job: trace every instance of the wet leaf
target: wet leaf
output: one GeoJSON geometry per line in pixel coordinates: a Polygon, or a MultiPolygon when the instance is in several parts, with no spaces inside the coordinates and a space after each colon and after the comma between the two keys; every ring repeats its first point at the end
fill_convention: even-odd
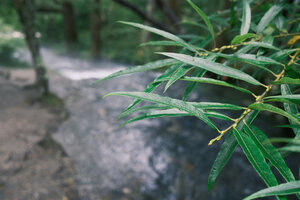
{"type": "Polygon", "coordinates": [[[244,200],[248,200],[255,199],[263,197],[279,195],[284,195],[295,194],[299,192],[300,192],[300,181],[292,181],[294,182],[285,183],[272,187],[267,188],[259,191],[243,199],[244,200]]]}

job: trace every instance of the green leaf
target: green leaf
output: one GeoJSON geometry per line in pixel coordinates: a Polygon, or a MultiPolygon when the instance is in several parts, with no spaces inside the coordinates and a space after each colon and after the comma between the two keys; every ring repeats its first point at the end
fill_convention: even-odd
{"type": "Polygon", "coordinates": [[[239,35],[235,36],[231,42],[231,45],[235,45],[239,44],[243,42],[247,39],[257,37],[259,36],[253,33],[245,33],[247,34],[239,35]]]}
{"type": "Polygon", "coordinates": [[[229,67],[228,66],[201,58],[189,56],[189,55],[174,53],[159,53],[161,54],[170,57],[174,58],[188,64],[205,69],[208,71],[210,71],[223,76],[227,76],[233,78],[245,81],[254,85],[258,85],[262,84],[260,83],[252,77],[249,75],[236,69],[229,67]]]}
{"type": "Polygon", "coordinates": [[[281,5],[273,5],[265,14],[262,18],[257,26],[257,31],[255,32],[260,33],[270,24],[270,23],[277,15],[282,9],[284,7],[281,5]]]}
{"type": "Polygon", "coordinates": [[[131,114],[135,112],[148,110],[155,109],[167,109],[171,108],[167,106],[163,106],[158,104],[151,104],[153,105],[149,105],[136,108],[132,109],[122,112],[123,113],[119,116],[119,120],[120,119],[131,114]]]}
{"type": "MultiPolygon", "coordinates": [[[[130,119],[121,125],[122,126],[126,125],[126,124],[138,121],[145,119],[152,118],[167,117],[171,117],[188,116],[192,116],[192,115],[184,111],[181,111],[177,109],[168,109],[164,110],[158,110],[145,113],[139,115],[130,119]]],[[[228,120],[232,120],[229,117],[223,114],[215,112],[204,112],[204,114],[208,117],[212,117],[228,121],[228,120]]]]}
{"type": "Polygon", "coordinates": [[[275,81],[271,84],[298,84],[299,86],[300,82],[300,79],[296,79],[288,77],[283,77],[277,81],[275,81]]]}
{"type": "Polygon", "coordinates": [[[257,127],[253,126],[249,127],[247,124],[245,127],[244,125],[244,130],[251,138],[252,139],[263,154],[265,158],[267,158],[276,169],[277,169],[287,182],[292,181],[296,180],[295,179],[291,171],[286,164],[280,153],[277,150],[270,142],[267,136],[260,130],[257,127]]]}
{"type": "Polygon", "coordinates": [[[148,42],[143,43],[139,46],[148,46],[146,45],[153,46],[183,46],[177,42],[173,41],[150,41],[148,42]]]}
{"type": "Polygon", "coordinates": [[[170,109],[166,110],[159,110],[148,112],[149,113],[144,113],[130,119],[121,125],[121,127],[127,124],[138,121],[151,118],[168,117],[188,116],[192,116],[192,115],[184,111],[181,111],[177,109],[170,109]]]}
{"type": "MultiPolygon", "coordinates": [[[[177,65],[172,65],[174,66],[169,67],[164,73],[159,76],[154,80],[156,82],[153,82],[147,85],[146,89],[143,91],[149,93],[153,91],[160,85],[164,82],[163,81],[158,81],[165,78],[165,77],[169,77],[179,66],[177,65]]],[[[125,112],[131,109],[137,105],[141,100],[139,99],[137,99],[133,101],[123,112],[125,112]]]]}
{"type": "Polygon", "coordinates": [[[209,78],[190,77],[184,77],[180,80],[189,81],[203,83],[213,84],[222,86],[229,87],[233,88],[242,92],[244,92],[248,94],[252,95],[252,92],[248,90],[234,85],[226,82],[225,81],[217,80],[209,78]]]}
{"type": "Polygon", "coordinates": [[[294,152],[300,153],[300,145],[290,145],[286,146],[278,149],[281,151],[285,151],[294,152]]]}
{"type": "Polygon", "coordinates": [[[250,27],[251,19],[251,10],[248,0],[243,0],[243,9],[242,22],[241,26],[240,35],[243,35],[248,33],[250,27]]]}
{"type": "Polygon", "coordinates": [[[273,45],[269,43],[263,42],[250,42],[247,44],[246,45],[254,47],[261,47],[274,50],[279,51],[281,52],[282,50],[280,48],[276,47],[273,45]]]}
{"type": "Polygon", "coordinates": [[[295,194],[299,192],[300,192],[300,181],[292,181],[294,182],[285,183],[272,187],[267,188],[259,191],[243,199],[244,200],[249,200],[258,198],[263,197],[279,195],[284,195],[295,194]]]}
{"type": "Polygon", "coordinates": [[[235,110],[241,110],[244,108],[242,107],[237,105],[224,103],[214,102],[187,102],[198,108],[205,109],[222,109],[226,110],[224,109],[235,110]]]}
{"type": "Polygon", "coordinates": [[[170,65],[178,63],[179,62],[173,59],[165,59],[163,60],[155,61],[150,63],[144,64],[146,65],[141,65],[132,67],[122,70],[121,70],[110,75],[95,82],[93,83],[95,84],[109,79],[120,76],[134,73],[147,71],[156,69],[164,67],[170,65]]]}
{"type": "MultiPolygon", "coordinates": [[[[257,56],[253,54],[241,54],[243,53],[237,54],[227,54],[217,53],[218,56],[230,59],[234,59],[239,61],[244,62],[257,66],[266,65],[264,64],[273,65],[281,65],[282,67],[282,63],[278,62],[277,61],[267,57],[263,56],[257,56]]],[[[265,68],[264,70],[266,70],[265,68]]]]}
{"type": "MultiPolygon", "coordinates": [[[[227,136],[221,147],[221,148],[212,167],[209,175],[208,182],[208,191],[210,191],[216,179],[224,167],[227,163],[235,149],[238,143],[234,135],[231,130],[227,136]]],[[[258,115],[259,111],[252,111],[246,115],[244,119],[244,120],[247,124],[251,124],[256,117],[258,115]]],[[[242,131],[244,124],[245,123],[241,122],[237,124],[237,129],[242,131]]]]}
{"type": "Polygon", "coordinates": [[[275,101],[287,103],[292,104],[300,105],[300,95],[280,95],[276,96],[273,96],[265,97],[264,100],[269,101],[275,101]]]}
{"type": "Polygon", "coordinates": [[[165,93],[167,89],[174,83],[183,76],[191,70],[194,68],[192,67],[185,67],[185,64],[182,64],[171,76],[165,87],[164,91],[165,93]]]}
{"type": "MultiPolygon", "coordinates": [[[[196,86],[197,84],[197,82],[189,82],[186,87],[184,91],[184,92],[182,100],[186,101],[189,96],[196,86]]],[[[194,77],[200,77],[204,76],[204,75],[206,72],[206,70],[198,68],[196,68],[192,75],[194,77]]]]}
{"type": "Polygon", "coordinates": [[[280,65],[282,64],[278,62],[267,57],[262,56],[258,56],[251,54],[226,54],[218,53],[215,55],[229,59],[236,60],[238,61],[247,63],[253,65],[266,71],[272,74],[274,74],[271,70],[264,66],[266,64],[276,64],[280,65]]]}
{"type": "Polygon", "coordinates": [[[291,120],[297,124],[300,124],[299,120],[297,118],[281,109],[269,104],[259,103],[255,103],[250,105],[249,104],[249,108],[254,110],[258,110],[263,111],[261,110],[272,112],[278,114],[279,114],[286,117],[291,120]]]}
{"type": "MultiPolygon", "coordinates": [[[[297,114],[299,113],[296,105],[295,105],[284,103],[284,108],[287,113],[296,115],[297,114]]],[[[281,94],[284,95],[291,95],[292,93],[289,86],[285,84],[282,84],[281,87],[281,94]]],[[[298,139],[300,138],[300,129],[294,128],[293,127],[293,131],[295,135],[295,138],[298,139]]],[[[294,120],[289,119],[290,124],[293,125],[298,125],[300,124],[293,121],[294,120]]]]}
{"type": "Polygon", "coordinates": [[[116,92],[105,95],[105,97],[114,95],[125,96],[136,98],[147,101],[164,105],[169,106],[172,108],[176,108],[182,111],[185,111],[194,116],[195,116],[200,119],[207,124],[212,128],[216,130],[217,128],[211,121],[204,113],[202,109],[196,107],[181,100],[161,96],[156,94],[141,92],[116,92]]]}
{"type": "Polygon", "coordinates": [[[269,187],[272,186],[278,185],[276,178],[272,172],[269,166],[265,160],[263,155],[259,149],[257,147],[252,139],[244,133],[235,129],[234,127],[233,132],[238,142],[249,161],[253,167],[260,176],[269,187]]]}
{"type": "Polygon", "coordinates": [[[213,27],[210,21],[203,11],[196,5],[190,0],[187,0],[188,3],[193,7],[203,20],[207,26],[210,33],[214,42],[214,47],[215,45],[215,39],[213,27]]]}
{"type": "Polygon", "coordinates": [[[156,34],[171,40],[176,42],[181,45],[185,47],[191,51],[195,52],[195,50],[192,46],[187,43],[182,39],[175,35],[165,31],[159,29],[144,25],[136,23],[121,21],[119,22],[125,24],[129,25],[145,30],[156,34]]]}

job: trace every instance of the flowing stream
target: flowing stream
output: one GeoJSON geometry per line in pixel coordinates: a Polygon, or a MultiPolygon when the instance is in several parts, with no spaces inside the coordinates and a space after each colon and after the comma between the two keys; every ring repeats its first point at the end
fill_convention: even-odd
{"type": "MultiPolygon", "coordinates": [[[[208,147],[209,140],[216,136],[215,132],[194,117],[149,119],[130,124],[120,128],[124,120],[118,120],[119,113],[133,100],[123,97],[110,97],[103,99],[104,95],[114,91],[143,91],[144,87],[159,73],[153,72],[143,73],[117,78],[96,84],[91,84],[97,79],[129,66],[108,61],[90,62],[66,56],[60,56],[48,49],[43,49],[42,53],[45,65],[57,73],[50,81],[51,90],[65,100],[67,109],[69,113],[69,117],[54,135],[55,140],[59,142],[74,161],[77,172],[77,184],[82,200],[97,200],[124,199],[140,200],[144,199],[173,200],[193,200],[197,199],[228,200],[239,200],[249,194],[265,187],[263,183],[245,158],[241,150],[237,148],[233,156],[217,180],[211,192],[207,192],[207,180],[210,169],[220,147],[220,142],[208,147]]],[[[197,92],[192,94],[191,99],[205,101],[218,100],[225,91],[216,92],[205,85],[199,87],[197,92]]],[[[183,83],[177,83],[166,93],[179,98],[183,88],[183,83]]],[[[219,127],[225,128],[227,124],[219,123],[219,127]]],[[[237,95],[230,98],[240,98],[237,95]]]]}

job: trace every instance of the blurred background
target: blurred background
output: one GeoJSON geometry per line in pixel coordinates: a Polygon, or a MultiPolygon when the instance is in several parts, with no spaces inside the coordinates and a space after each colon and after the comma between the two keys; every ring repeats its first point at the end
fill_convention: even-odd
{"type": "MultiPolygon", "coordinates": [[[[142,91],[160,72],[156,71],[109,80],[96,85],[93,82],[112,73],[134,65],[144,64],[161,57],[153,52],[178,50],[176,46],[140,45],[163,38],[117,22],[120,21],[131,21],[155,27],[176,34],[187,40],[199,40],[201,46],[210,48],[209,33],[204,24],[186,2],[180,0],[0,0],[0,174],[0,199],[16,200],[39,199],[63,199],[102,200],[119,199],[126,200],[152,199],[189,200],[196,199],[237,200],[265,187],[263,183],[247,161],[241,150],[237,149],[232,158],[221,174],[211,192],[207,192],[207,180],[210,169],[220,147],[220,142],[208,147],[208,142],[218,134],[193,117],[177,118],[150,119],[119,127],[125,120],[118,121],[119,113],[131,103],[130,99],[117,97],[104,99],[102,97],[112,91],[142,91]]],[[[199,85],[189,100],[194,101],[230,101],[248,103],[247,98],[229,89],[199,85]]],[[[222,31],[223,19],[230,20],[231,1],[203,0],[193,0],[207,15],[214,15],[213,22],[216,33],[222,31]]],[[[283,133],[290,134],[289,129],[271,129],[274,123],[284,122],[284,118],[267,117],[256,125],[275,136],[283,133]]],[[[217,38],[217,47],[229,43],[238,28],[232,21],[233,27],[217,38]]],[[[166,92],[169,96],[180,97],[184,84],[179,81],[166,92]]],[[[273,2],[257,1],[256,9],[267,10],[273,2]]],[[[295,171],[299,165],[299,158],[291,157],[289,163],[295,171]]],[[[226,123],[220,122],[219,127],[227,127],[226,123]]],[[[164,91],[162,86],[158,91],[164,91]]]]}

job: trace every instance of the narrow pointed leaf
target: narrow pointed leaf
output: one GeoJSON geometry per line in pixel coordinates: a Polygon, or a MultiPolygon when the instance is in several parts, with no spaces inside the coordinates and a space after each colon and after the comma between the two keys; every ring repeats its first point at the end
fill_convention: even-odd
{"type": "MultiPolygon", "coordinates": [[[[155,79],[154,82],[151,83],[147,85],[146,90],[145,88],[144,92],[149,93],[153,91],[160,85],[164,82],[162,81],[158,81],[160,80],[171,75],[179,66],[178,65],[174,65],[170,67],[166,70],[166,71],[155,79]]],[[[137,105],[137,104],[142,101],[139,99],[137,99],[133,101],[123,112],[125,112],[131,109],[137,105]]]]}
{"type": "Polygon", "coordinates": [[[271,84],[295,84],[300,85],[300,79],[296,79],[288,77],[283,77],[277,81],[275,81],[271,84]]]}
{"type": "Polygon", "coordinates": [[[233,132],[236,138],[244,153],[253,167],[260,176],[263,179],[267,186],[273,186],[278,185],[276,178],[272,172],[269,166],[265,160],[263,155],[259,149],[257,147],[252,139],[244,133],[233,128],[233,132]]]}
{"type": "Polygon", "coordinates": [[[193,7],[203,20],[207,26],[210,33],[214,42],[214,46],[215,44],[215,39],[213,27],[210,21],[204,12],[196,5],[190,0],[187,0],[188,3],[193,7]]]}
{"type": "Polygon", "coordinates": [[[93,83],[98,83],[112,78],[120,76],[134,73],[147,71],[156,69],[160,68],[177,63],[178,63],[176,60],[172,59],[166,59],[162,60],[156,61],[143,65],[141,65],[132,67],[122,70],[121,70],[110,75],[106,77],[95,82],[93,83]]]}
{"type": "Polygon", "coordinates": [[[241,43],[250,38],[258,37],[259,36],[253,33],[248,33],[244,34],[235,36],[231,42],[231,45],[236,45],[241,43]]]}
{"type": "Polygon", "coordinates": [[[215,125],[212,122],[204,113],[202,109],[194,107],[194,106],[185,102],[181,100],[171,98],[162,96],[156,94],[141,92],[116,92],[106,95],[105,97],[114,95],[125,96],[136,98],[143,100],[149,101],[150,102],[157,103],[179,109],[179,110],[188,112],[190,114],[200,119],[210,126],[211,128],[216,129],[217,129],[215,125]]]}
{"type": "Polygon", "coordinates": [[[226,82],[224,81],[208,78],[191,77],[184,77],[180,80],[189,81],[201,83],[205,83],[218,85],[222,86],[229,87],[233,88],[242,92],[244,92],[251,95],[252,93],[252,92],[248,90],[234,85],[226,82]]]}
{"type": "MultiPolygon", "coordinates": [[[[232,131],[230,131],[227,136],[221,147],[221,148],[211,169],[210,172],[208,179],[208,191],[210,191],[212,187],[218,176],[222,170],[229,160],[237,145],[238,144],[236,139],[232,131]]],[[[247,124],[251,124],[253,121],[257,116],[259,112],[260,111],[252,111],[246,115],[244,119],[244,120],[247,124]]],[[[239,130],[242,130],[245,123],[241,122],[235,127],[239,130]]]]}
{"type": "Polygon", "coordinates": [[[192,67],[185,67],[185,64],[182,64],[172,75],[167,83],[165,87],[164,92],[174,83],[188,72],[194,68],[192,67]]]}
{"type": "Polygon", "coordinates": [[[167,106],[163,106],[158,104],[151,104],[153,105],[149,105],[136,108],[128,110],[124,112],[121,112],[123,113],[119,116],[119,120],[120,119],[124,117],[139,111],[143,111],[155,109],[167,109],[171,108],[167,106]]]}
{"type": "Polygon", "coordinates": [[[144,25],[136,23],[121,21],[119,22],[125,24],[129,25],[145,30],[156,34],[171,40],[176,42],[181,45],[194,52],[195,52],[195,50],[192,46],[187,43],[182,39],[175,35],[165,31],[159,29],[144,25]]]}
{"type": "MultiPolygon", "coordinates": [[[[184,92],[182,100],[186,101],[189,96],[196,86],[198,84],[195,82],[189,82],[186,87],[184,91],[184,92]]],[[[206,70],[198,68],[196,68],[192,75],[194,77],[200,77],[204,76],[204,75],[206,72],[206,70]]]]}
{"type": "Polygon", "coordinates": [[[250,42],[247,44],[245,45],[256,47],[261,47],[274,50],[282,52],[282,50],[280,48],[276,47],[273,45],[269,43],[263,42],[250,42]]]}
{"type": "Polygon", "coordinates": [[[222,64],[207,60],[202,58],[189,56],[189,55],[174,53],[159,53],[166,56],[171,57],[191,65],[205,69],[205,70],[210,71],[223,76],[227,76],[233,78],[245,81],[254,85],[260,85],[260,83],[252,77],[249,75],[236,69],[227,66],[222,64]]]}
{"type": "Polygon", "coordinates": [[[257,30],[256,31],[257,33],[261,33],[270,23],[277,15],[282,9],[284,7],[281,5],[273,5],[265,14],[262,18],[257,26],[257,30]]]}
{"type": "Polygon", "coordinates": [[[300,145],[288,145],[286,146],[278,149],[281,151],[285,151],[294,152],[300,153],[300,145]]]}
{"type": "Polygon", "coordinates": [[[243,35],[248,33],[250,27],[251,19],[251,11],[250,6],[248,0],[243,0],[243,9],[242,22],[241,26],[240,35],[243,35]]]}
{"type": "MultiPolygon", "coordinates": [[[[287,113],[292,114],[297,114],[299,113],[296,105],[295,105],[284,103],[284,108],[287,113]]],[[[281,85],[281,94],[284,95],[291,95],[292,93],[289,86],[285,84],[281,85]]],[[[293,131],[295,135],[295,138],[298,139],[300,138],[300,129],[296,128],[293,128],[293,131]]],[[[289,119],[290,124],[293,125],[298,125],[300,124],[293,121],[294,120],[289,119]]]]}
{"type": "Polygon", "coordinates": [[[287,112],[281,109],[269,104],[259,103],[256,103],[249,105],[250,110],[251,109],[258,110],[263,111],[261,110],[272,112],[278,114],[279,114],[286,117],[291,120],[297,124],[300,124],[299,120],[295,117],[287,112]]]}
{"type": "Polygon", "coordinates": [[[173,41],[169,41],[167,40],[165,41],[152,41],[144,43],[143,43],[139,46],[149,46],[147,45],[152,46],[183,46],[177,42],[173,41]]]}
{"type": "Polygon", "coordinates": [[[293,144],[300,145],[300,139],[288,138],[270,138],[270,142],[274,143],[277,142],[281,142],[293,144]]]}
{"type": "Polygon", "coordinates": [[[237,105],[225,103],[208,102],[187,102],[198,108],[205,109],[222,109],[227,110],[225,109],[234,110],[241,110],[244,108],[242,107],[237,105]]]}
{"type": "Polygon", "coordinates": [[[280,95],[276,96],[272,96],[266,97],[264,99],[267,101],[275,101],[287,103],[292,104],[300,105],[300,95],[280,95]]]}
{"type": "Polygon", "coordinates": [[[300,192],[300,181],[295,181],[293,182],[285,183],[272,187],[267,188],[259,191],[243,199],[244,200],[250,200],[259,198],[263,197],[279,195],[284,195],[295,194],[299,192],[300,192]]]}
{"type": "Polygon", "coordinates": [[[277,150],[270,142],[267,136],[260,130],[257,127],[253,126],[249,127],[251,126],[246,125],[245,127],[244,125],[244,130],[251,138],[252,139],[263,154],[265,158],[267,158],[273,166],[277,169],[287,182],[292,181],[296,180],[295,179],[291,171],[286,164],[280,153],[277,150]]]}

